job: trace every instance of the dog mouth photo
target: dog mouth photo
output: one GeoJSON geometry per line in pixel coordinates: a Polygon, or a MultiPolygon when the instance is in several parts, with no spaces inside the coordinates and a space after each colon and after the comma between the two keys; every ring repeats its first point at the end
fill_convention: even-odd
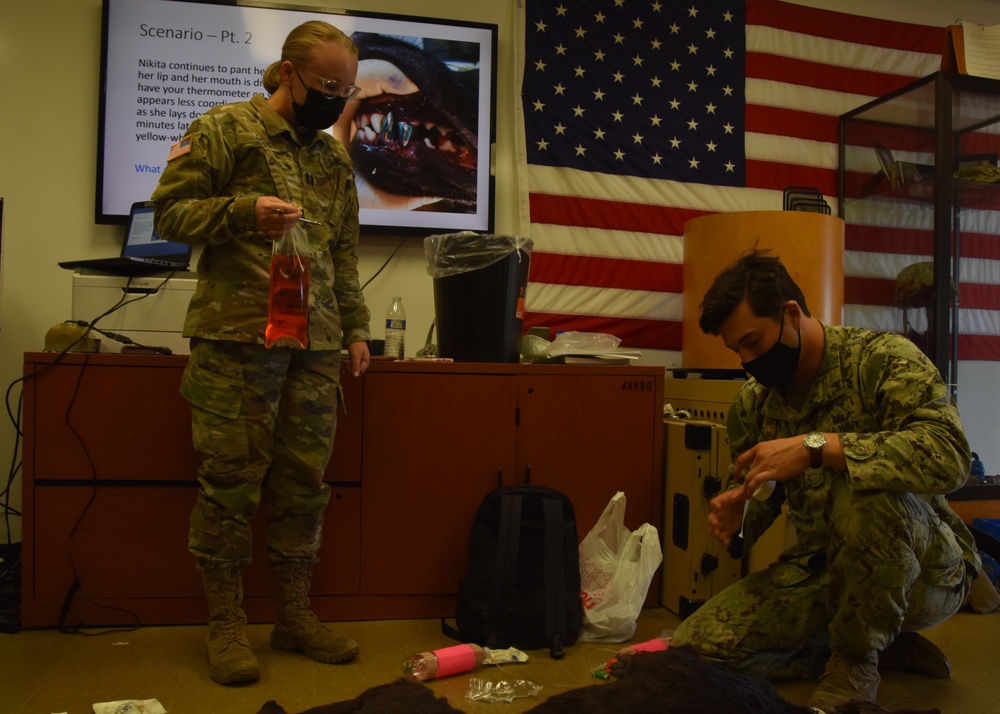
{"type": "Polygon", "coordinates": [[[362,91],[334,127],[334,135],[347,146],[355,167],[360,203],[363,208],[443,210],[470,213],[475,211],[478,163],[478,70],[469,68],[456,71],[430,51],[405,41],[380,35],[357,33],[352,37],[359,50],[359,64],[356,82],[362,91]]]}

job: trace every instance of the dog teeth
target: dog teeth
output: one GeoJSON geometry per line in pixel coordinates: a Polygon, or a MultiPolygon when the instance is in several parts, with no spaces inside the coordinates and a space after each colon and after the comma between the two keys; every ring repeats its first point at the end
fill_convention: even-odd
{"type": "Polygon", "coordinates": [[[413,128],[410,124],[401,121],[398,125],[398,136],[400,141],[404,147],[408,145],[412,136],[413,128]]]}
{"type": "Polygon", "coordinates": [[[356,141],[369,145],[378,145],[398,142],[405,148],[412,141],[415,128],[422,126],[430,135],[423,138],[424,145],[429,149],[454,153],[459,151],[458,145],[448,138],[453,132],[452,127],[443,127],[433,122],[411,123],[396,120],[392,112],[385,113],[359,114],[356,118],[357,129],[354,136],[356,141]]]}
{"type": "Polygon", "coordinates": [[[394,138],[392,134],[394,127],[394,122],[392,112],[386,115],[382,124],[381,130],[375,129],[378,133],[379,137],[382,141],[388,141],[394,138]]]}

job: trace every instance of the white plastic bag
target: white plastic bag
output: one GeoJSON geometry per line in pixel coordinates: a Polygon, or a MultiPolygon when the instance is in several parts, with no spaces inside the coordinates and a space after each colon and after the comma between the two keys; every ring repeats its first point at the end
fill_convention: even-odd
{"type": "Polygon", "coordinates": [[[663,559],[657,529],[646,522],[632,533],[624,525],[626,500],[624,492],[618,492],[610,501],[594,528],[585,536],[579,547],[584,620],[580,641],[615,643],[630,639],[635,631],[637,618],[642,608],[653,575],[663,559]]]}

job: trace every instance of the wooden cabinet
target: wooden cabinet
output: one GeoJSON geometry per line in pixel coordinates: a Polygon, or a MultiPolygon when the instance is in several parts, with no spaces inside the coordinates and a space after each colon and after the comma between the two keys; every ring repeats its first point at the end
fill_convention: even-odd
{"type": "MultiPolygon", "coordinates": [[[[57,625],[62,607],[67,607],[65,624],[167,623],[198,622],[206,615],[200,578],[186,546],[188,521],[198,487],[196,480],[199,462],[190,438],[190,409],[178,392],[186,356],[68,355],[53,365],[53,353],[30,353],[25,358],[22,428],[24,435],[22,622],[24,626],[57,625]]],[[[324,531],[326,543],[351,543],[349,548],[326,547],[314,578],[315,592],[351,595],[359,593],[359,570],[361,450],[360,421],[349,416],[363,409],[363,381],[344,376],[346,416],[340,415],[333,457],[325,478],[333,488],[324,531]]],[[[253,619],[269,619],[273,611],[263,538],[255,538],[253,562],[245,574],[246,610],[253,619]]],[[[261,512],[254,527],[260,533],[261,512]]]]}
{"type": "MultiPolygon", "coordinates": [[[[661,418],[664,374],[660,368],[375,362],[361,379],[343,374],[346,413],[340,413],[333,457],[326,478],[333,489],[311,595],[314,608],[325,619],[452,616],[458,584],[466,568],[471,519],[480,501],[498,483],[533,483],[558,488],[573,499],[581,538],[617,489],[628,494],[627,524],[632,528],[648,521],[660,526],[662,466],[661,418]]],[[[200,580],[186,545],[188,517],[197,491],[198,460],[191,445],[189,407],[177,392],[186,356],[150,357],[119,355],[68,355],[54,365],[52,353],[30,353],[25,356],[24,411],[24,546],[22,621],[25,627],[56,625],[67,603],[66,625],[197,623],[206,616],[200,580]]],[[[245,610],[252,621],[273,619],[272,593],[261,534],[261,512],[255,522],[254,560],[245,573],[245,610]]]]}
{"type": "Polygon", "coordinates": [[[371,371],[366,377],[365,398],[362,561],[362,591],[381,594],[454,593],[466,567],[471,520],[482,498],[495,486],[526,483],[552,487],[568,495],[574,505],[580,539],[591,528],[617,490],[625,491],[628,502],[626,524],[633,529],[648,521],[660,527],[659,503],[663,372],[660,368],[505,365],[451,365],[445,372],[439,364],[403,363],[393,372],[371,371]]]}
{"type": "Polygon", "coordinates": [[[412,371],[408,373],[373,373],[366,376],[367,394],[363,458],[365,464],[362,515],[367,527],[361,540],[363,591],[385,595],[429,594],[454,592],[465,566],[472,515],[484,495],[497,485],[498,472],[509,473],[513,468],[513,443],[515,431],[514,393],[508,376],[471,374],[457,376],[412,371]]]}
{"type": "Polygon", "coordinates": [[[663,380],[659,370],[629,368],[610,374],[523,375],[516,378],[520,421],[519,437],[516,443],[518,468],[530,471],[532,483],[549,486],[565,493],[572,498],[581,539],[590,530],[616,491],[624,491],[627,499],[626,526],[633,530],[647,521],[659,528],[660,466],[649,462],[660,454],[663,380]]]}

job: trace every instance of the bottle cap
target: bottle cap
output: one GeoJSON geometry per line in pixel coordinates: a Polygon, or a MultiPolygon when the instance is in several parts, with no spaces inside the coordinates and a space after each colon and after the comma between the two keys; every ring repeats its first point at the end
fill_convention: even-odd
{"type": "Polygon", "coordinates": [[[437,676],[438,670],[438,659],[433,652],[428,651],[419,653],[415,658],[422,658],[426,669],[426,675],[425,679],[433,679],[437,676]]]}

